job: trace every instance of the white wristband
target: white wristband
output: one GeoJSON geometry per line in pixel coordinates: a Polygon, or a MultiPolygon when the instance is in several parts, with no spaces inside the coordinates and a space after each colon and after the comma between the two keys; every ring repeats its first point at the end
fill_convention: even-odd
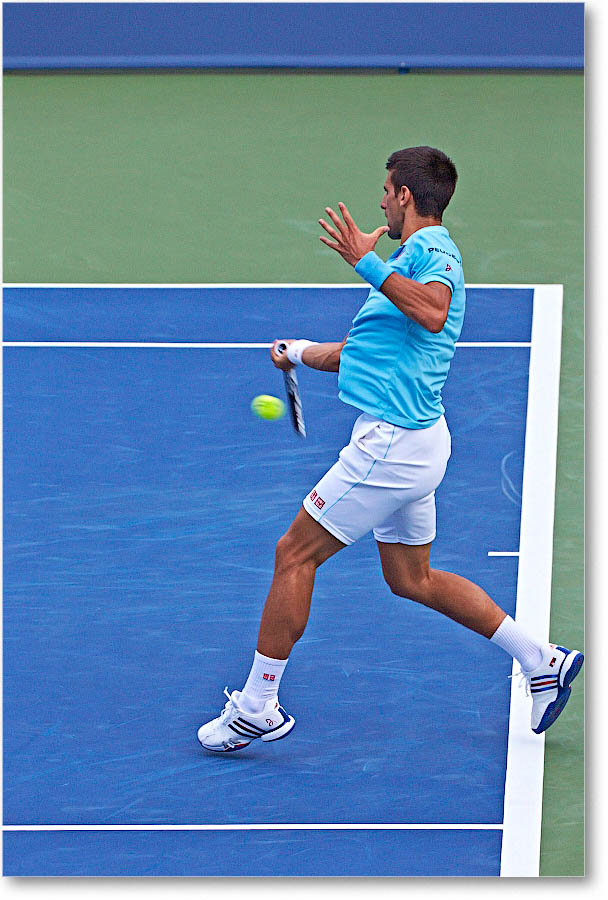
{"type": "Polygon", "coordinates": [[[298,365],[302,363],[302,354],[307,347],[319,343],[313,341],[302,339],[293,342],[287,345],[287,357],[294,365],[298,365]]]}

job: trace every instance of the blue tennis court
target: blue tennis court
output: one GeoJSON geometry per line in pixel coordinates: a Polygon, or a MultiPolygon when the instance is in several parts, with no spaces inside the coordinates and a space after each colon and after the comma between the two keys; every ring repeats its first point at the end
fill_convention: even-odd
{"type": "MultiPolygon", "coordinates": [[[[249,403],[256,393],[282,394],[282,375],[271,365],[267,348],[274,338],[306,335],[320,341],[342,339],[368,290],[352,285],[12,286],[4,290],[4,871],[6,875],[473,875],[538,874],[544,737],[530,733],[524,693],[509,679],[513,660],[487,641],[429,610],[392,595],[383,580],[372,535],[338,554],[318,571],[309,627],[293,653],[281,687],[282,701],[298,720],[291,738],[220,757],[202,752],[195,731],[223,705],[223,687],[240,688],[249,671],[263,603],[272,577],[274,546],[297,512],[302,499],[345,445],[358,412],[337,400],[336,375],[305,370],[299,375],[308,436],[305,442],[293,433],[288,418],[269,424],[250,415],[249,403]]],[[[469,286],[467,316],[443,397],[454,451],[438,496],[438,531],[432,564],[476,580],[510,614],[540,635],[548,636],[561,322],[561,286],[469,286]]]]}

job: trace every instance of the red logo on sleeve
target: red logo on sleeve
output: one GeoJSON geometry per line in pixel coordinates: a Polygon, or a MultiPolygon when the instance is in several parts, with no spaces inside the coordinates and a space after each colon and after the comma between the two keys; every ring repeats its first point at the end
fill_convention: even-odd
{"type": "Polygon", "coordinates": [[[448,263],[446,266],[446,270],[444,271],[451,271],[451,267],[448,263]]]}

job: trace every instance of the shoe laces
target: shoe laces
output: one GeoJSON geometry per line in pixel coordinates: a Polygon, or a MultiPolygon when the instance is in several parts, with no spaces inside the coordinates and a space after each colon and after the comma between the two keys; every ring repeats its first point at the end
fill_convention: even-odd
{"type": "Polygon", "coordinates": [[[233,705],[231,695],[228,690],[227,685],[224,689],[224,695],[228,698],[228,702],[225,705],[220,715],[220,722],[222,722],[232,713],[233,705]]]}
{"type": "Polygon", "coordinates": [[[519,671],[512,674],[507,677],[510,679],[512,679],[516,677],[520,677],[520,681],[518,687],[521,688],[523,682],[525,687],[526,697],[530,696],[530,687],[531,683],[530,679],[530,675],[520,669],[519,671]]]}

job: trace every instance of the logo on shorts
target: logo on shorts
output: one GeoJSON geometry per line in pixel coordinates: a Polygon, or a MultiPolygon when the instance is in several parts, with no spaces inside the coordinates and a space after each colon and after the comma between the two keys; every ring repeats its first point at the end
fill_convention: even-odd
{"type": "Polygon", "coordinates": [[[310,498],[319,509],[322,509],[326,502],[317,494],[316,490],[313,490],[310,495],[310,498]]]}
{"type": "Polygon", "coordinates": [[[264,680],[273,681],[275,680],[275,675],[273,674],[264,673],[263,676],[264,680]]]}

